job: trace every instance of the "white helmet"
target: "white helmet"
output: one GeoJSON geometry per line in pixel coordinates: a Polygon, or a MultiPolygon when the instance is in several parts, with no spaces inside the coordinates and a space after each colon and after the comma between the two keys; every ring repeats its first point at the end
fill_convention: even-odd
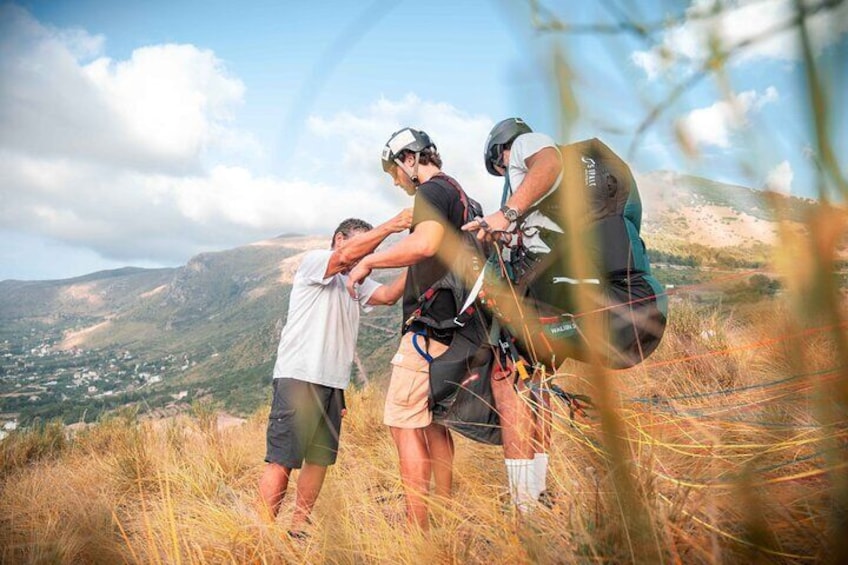
{"type": "MultiPolygon", "coordinates": [[[[405,153],[409,152],[416,155],[416,164],[415,171],[417,172],[418,155],[422,152],[429,151],[436,153],[437,149],[427,133],[422,131],[406,127],[392,134],[383,149],[382,154],[382,167],[385,172],[390,172],[395,166],[402,166],[402,161],[405,153]]],[[[417,183],[417,174],[409,174],[413,181],[417,183]]]]}

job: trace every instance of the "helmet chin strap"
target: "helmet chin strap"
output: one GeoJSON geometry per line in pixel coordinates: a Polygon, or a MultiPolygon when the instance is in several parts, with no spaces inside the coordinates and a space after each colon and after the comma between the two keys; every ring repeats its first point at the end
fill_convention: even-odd
{"type": "Polygon", "coordinates": [[[395,158],[395,163],[409,176],[415,187],[417,187],[421,184],[418,178],[418,173],[420,153],[416,152],[415,155],[415,160],[413,168],[411,171],[405,166],[401,160],[395,158]]]}

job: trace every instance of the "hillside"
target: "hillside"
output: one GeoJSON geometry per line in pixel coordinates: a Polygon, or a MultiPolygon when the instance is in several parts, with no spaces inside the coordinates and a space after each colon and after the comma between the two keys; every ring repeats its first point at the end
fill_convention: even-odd
{"type": "MultiPolygon", "coordinates": [[[[328,245],[326,237],[280,237],[225,251],[197,255],[182,268],[157,270],[125,269],[98,273],[62,281],[31,282],[5,281],[0,284],[0,319],[5,358],[2,369],[1,412],[19,414],[23,422],[34,417],[62,416],[67,422],[95,417],[99,411],[128,402],[144,401],[148,408],[160,408],[209,396],[237,414],[253,409],[264,400],[280,330],[284,324],[292,278],[303,252],[328,245]]],[[[378,309],[364,317],[359,345],[360,379],[386,368],[381,345],[393,336],[399,315],[395,310],[378,309]]]]}
{"type": "Polygon", "coordinates": [[[611,401],[605,412],[601,403],[574,414],[559,397],[552,397],[552,436],[546,485],[552,505],[539,505],[520,515],[510,504],[502,449],[456,435],[452,498],[430,497],[431,529],[427,534],[405,527],[404,496],[391,434],[381,421],[385,388],[374,382],[349,394],[337,464],[331,468],[304,539],[287,536],[296,497],[291,483],[276,521],[265,520],[256,505],[269,409],[267,404],[236,425],[224,427],[211,406],[196,405],[191,413],[152,421],[139,419],[135,410],[119,410],[72,434],[57,424],[17,431],[0,443],[0,563],[453,563],[461,564],[714,563],[845,563],[844,515],[848,461],[845,403],[832,402],[846,385],[845,359],[826,328],[807,327],[803,335],[789,330],[799,321],[785,296],[769,301],[757,323],[740,323],[740,318],[679,301],[660,350],[639,367],[605,376],[597,367],[569,362],[556,374],[556,383],[569,391],[611,401]]]}
{"type": "MultiPolygon", "coordinates": [[[[650,249],[681,256],[696,255],[709,262],[721,259],[764,263],[769,260],[772,247],[777,241],[778,228],[781,223],[791,231],[802,232],[815,206],[815,201],[720,183],[703,178],[666,171],[658,171],[637,176],[644,208],[642,233],[650,249]]],[[[843,255],[848,253],[848,247],[843,246],[840,251],[843,255]]]]}
{"type": "Polygon", "coordinates": [[[103,271],[71,279],[51,281],[18,281],[12,280],[0,281],[0,319],[6,323],[19,319],[39,320],[49,324],[58,322],[60,316],[90,316],[107,315],[122,311],[134,304],[137,297],[150,289],[166,284],[173,277],[174,269],[144,269],[128,267],[122,269],[103,271]]]}

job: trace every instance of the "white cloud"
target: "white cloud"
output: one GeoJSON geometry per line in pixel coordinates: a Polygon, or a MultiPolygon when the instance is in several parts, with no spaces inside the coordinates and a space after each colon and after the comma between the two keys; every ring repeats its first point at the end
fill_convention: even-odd
{"type": "Polygon", "coordinates": [[[468,115],[447,104],[423,100],[411,94],[400,100],[381,99],[360,111],[311,117],[300,147],[305,152],[283,176],[258,174],[239,164],[239,151],[260,150],[250,136],[236,128],[235,114],[246,88],[238,78],[229,75],[213,52],[190,45],[154,45],[137,48],[127,60],[114,60],[104,53],[105,39],[79,30],[56,30],[42,25],[19,7],[0,5],[0,145],[0,231],[23,241],[55,242],[54,248],[76,247],[125,264],[179,264],[200,251],[223,249],[283,233],[331,233],[340,220],[354,215],[378,223],[412,202],[381,170],[379,158],[382,146],[394,130],[406,125],[423,129],[432,135],[444,158],[446,172],[457,177],[472,196],[493,207],[498,199],[500,181],[486,174],[482,161],[482,144],[493,122],[488,117],[468,115]]]}
{"type": "Polygon", "coordinates": [[[242,81],[229,77],[213,53],[188,45],[162,45],[136,49],[128,60],[116,62],[102,55],[104,39],[81,30],[56,30],[41,25],[21,8],[9,4],[0,6],[0,69],[3,79],[0,89],[0,148],[24,154],[79,159],[151,171],[184,171],[198,168],[206,151],[244,137],[230,127],[234,109],[241,103],[244,92],[242,81]]]}
{"type": "Polygon", "coordinates": [[[198,49],[191,45],[160,45],[135,49],[129,61],[115,62],[107,58],[99,58],[83,68],[84,73],[107,105],[110,112],[118,118],[125,133],[139,150],[163,159],[188,160],[202,154],[204,149],[227,136],[227,124],[233,119],[233,107],[242,101],[245,86],[239,81],[228,76],[212,52],[198,49]]]}
{"type": "MultiPolygon", "coordinates": [[[[649,78],[655,78],[662,72],[674,68],[677,62],[691,68],[701,66],[711,53],[710,45],[715,44],[723,50],[751,41],[731,62],[738,63],[758,59],[794,60],[800,56],[797,28],[788,24],[796,17],[795,0],[695,0],[687,10],[685,21],[664,32],[659,44],[648,50],[635,52],[631,57],[632,61],[646,72],[649,78]]],[[[826,47],[839,41],[842,35],[848,33],[848,3],[842,2],[817,11],[807,21],[814,51],[818,54],[826,47]]],[[[822,0],[804,0],[807,7],[825,4],[822,0]]]]}
{"type": "Polygon", "coordinates": [[[755,91],[746,91],[732,97],[728,100],[721,100],[707,107],[693,110],[678,121],[678,128],[689,144],[693,146],[712,146],[725,149],[730,147],[733,132],[742,129],[749,123],[749,116],[752,112],[760,110],[767,104],[777,101],[779,97],[777,90],[773,87],[768,87],[764,93],[760,94],[755,91]]]}
{"type": "Polygon", "coordinates": [[[794,177],[794,172],[789,162],[784,160],[769,172],[766,179],[766,189],[784,194],[791,194],[792,190],[792,184],[794,177]]]}
{"type": "Polygon", "coordinates": [[[380,99],[360,114],[343,113],[327,118],[313,116],[308,120],[309,131],[321,139],[325,149],[337,148],[342,151],[338,168],[353,184],[378,187],[379,192],[393,191],[386,199],[393,202],[407,202],[401,191],[391,186],[391,182],[383,172],[379,163],[382,148],[392,133],[403,127],[411,127],[426,131],[437,146],[444,162],[444,171],[457,179],[471,196],[481,202],[485,209],[492,209],[499,200],[502,181],[487,174],[483,162],[483,144],[494,122],[487,116],[469,115],[448,104],[423,100],[413,94],[407,94],[402,100],[380,99]]]}

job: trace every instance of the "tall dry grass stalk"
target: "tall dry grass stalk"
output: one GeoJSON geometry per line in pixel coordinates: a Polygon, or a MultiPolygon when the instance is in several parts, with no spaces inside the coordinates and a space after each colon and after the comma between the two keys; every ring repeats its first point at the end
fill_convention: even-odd
{"type": "MultiPolygon", "coordinates": [[[[845,158],[834,148],[844,95],[831,89],[845,75],[845,50],[838,50],[826,68],[812,45],[810,19],[824,10],[845,22],[841,2],[795,2],[792,16],[770,31],[729,46],[715,28],[701,67],[666,77],[657,100],[645,100],[645,118],[633,132],[630,151],[639,149],[649,129],[659,127],[659,118],[673,113],[681,99],[700,81],[711,80],[729,103],[734,99],[734,86],[728,63],[747,48],[789,30],[797,33],[803,81],[800,90],[809,96],[796,109],[808,116],[819,203],[803,221],[803,230],[793,229],[788,200],[773,194],[770,211],[781,225],[771,267],[785,283],[787,292],[764,305],[744,305],[735,320],[726,308],[710,314],[711,321],[691,305],[677,301],[672,308],[672,330],[652,360],[631,372],[648,388],[639,399],[639,411],[627,402],[617,405],[610,400],[616,395],[633,400],[631,387],[597,369],[590,382],[601,402],[602,441],[614,487],[607,504],[621,509],[620,535],[613,546],[629,560],[654,562],[660,557],[680,559],[679,539],[687,540],[691,558],[712,562],[755,558],[768,560],[848,562],[848,537],[848,342],[845,295],[836,275],[837,260],[844,259],[848,215],[844,207],[848,196],[845,158]],[[682,530],[674,516],[689,516],[690,523],[682,530]],[[659,555],[655,555],[651,540],[658,540],[659,555]]],[[[610,25],[574,25],[559,19],[540,2],[531,1],[535,29],[560,34],[632,35],[644,39],[690,17],[710,18],[736,5],[717,1],[696,17],[693,11],[664,23],[627,20],[635,11],[606,4],[607,11],[622,20],[610,25]]],[[[575,93],[583,77],[571,62],[580,58],[557,48],[552,52],[554,90],[559,94],[560,128],[566,138],[583,111],[575,93]]],[[[678,150],[696,162],[700,156],[693,142],[678,130],[678,150]]],[[[746,134],[751,147],[760,146],[753,130],[746,134]]],[[[739,158],[741,170],[753,171],[750,163],[739,158]]],[[[615,58],[614,41],[606,41],[611,56],[615,58]]],[[[665,53],[673,63],[674,52],[665,53]]]]}

